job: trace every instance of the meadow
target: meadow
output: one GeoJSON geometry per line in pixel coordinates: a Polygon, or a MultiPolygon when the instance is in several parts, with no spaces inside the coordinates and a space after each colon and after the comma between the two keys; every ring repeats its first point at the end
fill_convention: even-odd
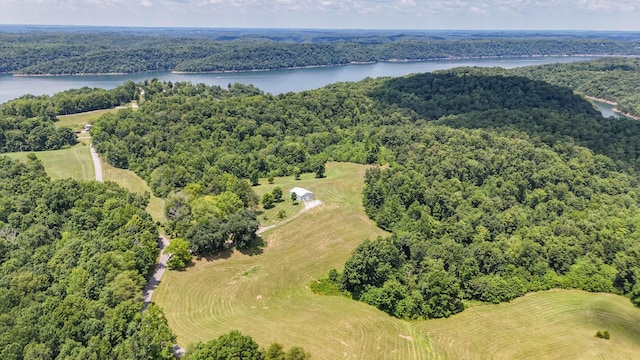
{"type": "Polygon", "coordinates": [[[101,116],[105,114],[110,113],[116,111],[116,109],[104,109],[68,115],[61,115],[57,116],[58,120],[53,124],[57,127],[65,127],[70,128],[75,131],[83,129],[85,125],[89,124],[101,116]]]}
{"type": "Polygon", "coordinates": [[[147,191],[150,195],[150,199],[146,210],[156,222],[164,223],[166,220],[164,213],[165,200],[154,196],[150,188],[146,182],[131,170],[115,168],[101,159],[103,174],[103,181],[112,181],[133,192],[142,194],[147,191]]]}
{"type": "Polygon", "coordinates": [[[640,309],[633,307],[627,298],[608,294],[594,294],[578,291],[556,290],[531,294],[504,304],[474,306],[448,319],[409,321],[396,319],[368,305],[340,296],[314,295],[309,288],[310,283],[325,276],[331,268],[341,268],[355,246],[366,239],[386,234],[365,216],[361,203],[361,194],[366,166],[329,162],[325,179],[316,179],[309,175],[296,182],[292,177],[277,178],[272,185],[261,179],[261,185],[253,188],[261,195],[277,186],[282,187],[286,200],[263,214],[271,221],[280,207],[289,210],[288,190],[294,186],[301,186],[314,192],[323,205],[300,214],[290,221],[284,220],[263,234],[266,247],[248,252],[233,251],[210,257],[198,259],[185,271],[168,271],[152,299],[164,309],[180,345],[184,347],[198,341],[206,341],[232,329],[238,329],[265,346],[273,342],[283,342],[285,346],[300,345],[312,353],[314,359],[414,359],[577,358],[631,358],[640,351],[640,309]],[[593,337],[597,330],[608,330],[611,334],[610,341],[593,337]]]}
{"type": "Polygon", "coordinates": [[[2,154],[21,161],[26,161],[28,154],[33,153],[42,163],[48,175],[53,179],[70,178],[78,180],[94,179],[94,166],[90,154],[89,146],[81,143],[70,148],[58,150],[35,152],[22,152],[2,154]]]}

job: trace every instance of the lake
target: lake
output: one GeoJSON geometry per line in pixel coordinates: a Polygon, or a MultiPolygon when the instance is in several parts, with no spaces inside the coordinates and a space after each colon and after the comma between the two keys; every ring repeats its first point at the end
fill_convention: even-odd
{"type": "Polygon", "coordinates": [[[610,104],[595,100],[591,100],[591,101],[602,114],[605,118],[611,117],[618,118],[628,118],[628,117],[618,112],[613,111],[614,107],[616,106],[610,104]]]}
{"type": "Polygon", "coordinates": [[[371,64],[354,64],[339,66],[263,71],[196,74],[177,74],[169,72],[151,72],[120,75],[51,76],[45,77],[15,77],[9,74],[0,74],[0,104],[26,94],[40,95],[45,94],[51,95],[64,90],[86,86],[111,89],[130,79],[137,82],[156,77],[162,81],[187,81],[225,87],[230,83],[252,84],[266,92],[274,94],[314,89],[336,82],[345,81],[358,81],[368,77],[400,76],[412,73],[429,72],[463,66],[496,67],[510,68],[551,63],[562,63],[591,60],[596,57],[565,57],[496,58],[492,59],[454,59],[417,62],[383,62],[371,64]]]}

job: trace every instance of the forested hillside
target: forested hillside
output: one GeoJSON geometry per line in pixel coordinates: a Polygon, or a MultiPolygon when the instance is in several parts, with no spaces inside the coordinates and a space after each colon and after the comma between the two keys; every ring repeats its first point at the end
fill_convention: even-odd
{"type": "MultiPolygon", "coordinates": [[[[346,263],[343,274],[332,270],[328,280],[335,288],[400,318],[443,317],[463,310],[463,300],[501,302],[529,292],[557,287],[621,293],[640,304],[640,267],[638,229],[638,171],[640,123],[626,119],[604,119],[589,102],[567,88],[493,69],[465,68],[393,79],[369,79],[356,83],[338,83],[316,90],[272,96],[252,86],[235,84],[225,88],[153,80],[124,86],[127,99],[145,94],[139,111],[123,110],[101,116],[91,131],[95,147],[112,166],[132,169],[148,182],[156,195],[167,198],[167,231],[184,239],[192,254],[208,254],[232,247],[245,248],[255,244],[257,197],[246,179],[308,172],[321,174],[327,160],[386,165],[369,171],[365,180],[364,203],[368,216],[392,234],[389,238],[366,240],[346,263]]],[[[3,110],[36,109],[55,103],[52,98],[16,100],[3,110]]],[[[620,60],[610,60],[593,66],[607,67],[620,60]]],[[[88,88],[78,94],[92,94],[88,88]]]]}
{"type": "Polygon", "coordinates": [[[148,199],[128,192],[113,183],[81,182],[70,180],[50,181],[36,156],[30,156],[26,165],[0,156],[0,359],[172,359],[175,338],[168,326],[162,310],[153,304],[143,313],[142,290],[154,266],[158,254],[156,226],[144,209],[148,199]]]}
{"type": "Polygon", "coordinates": [[[216,36],[212,38],[197,33],[179,32],[180,36],[163,33],[156,34],[88,30],[84,32],[36,32],[0,33],[0,73],[29,74],[54,74],[125,73],[156,71],[204,72],[276,69],[310,66],[321,66],[365,62],[438,59],[460,57],[495,57],[569,55],[640,55],[637,41],[621,40],[597,34],[583,37],[562,35],[552,36],[514,34],[465,36],[441,34],[395,34],[391,37],[387,34],[323,34],[301,33],[293,37],[274,35],[255,34],[246,36],[233,34],[216,36]]]}
{"type": "Polygon", "coordinates": [[[579,93],[590,96],[616,102],[618,109],[636,116],[640,116],[640,95],[636,89],[640,81],[640,58],[612,58],[586,62],[580,62],[572,64],[555,64],[509,70],[510,74],[519,74],[533,79],[542,80],[550,83],[568,87],[579,93]]]}
{"type": "Polygon", "coordinates": [[[525,139],[510,138],[476,130],[472,132],[439,127],[426,129],[415,136],[415,143],[406,145],[407,158],[385,170],[374,168],[368,172],[365,180],[364,203],[367,213],[378,225],[394,233],[389,239],[380,239],[362,244],[347,262],[341,278],[333,278],[355,297],[398,317],[410,318],[447,316],[462,310],[463,298],[498,303],[527,293],[556,287],[628,294],[639,304],[640,288],[637,284],[639,232],[636,227],[638,219],[638,186],[636,177],[616,171],[611,160],[601,155],[594,156],[589,150],[565,143],[553,147],[537,146],[525,139]]]}
{"type": "Polygon", "coordinates": [[[460,69],[438,74],[419,74],[396,79],[380,79],[331,85],[319,90],[271,96],[251,87],[236,85],[226,89],[181,83],[174,84],[153,82],[148,101],[137,112],[125,111],[100,118],[92,131],[96,147],[113,165],[130,168],[148,180],[156,194],[170,197],[168,213],[178,233],[191,234],[198,225],[209,234],[229,228],[226,222],[252,207],[251,190],[239,185],[238,179],[312,171],[329,159],[371,164],[390,164],[386,170],[374,168],[367,174],[364,202],[368,215],[381,227],[394,233],[390,238],[367,241],[356,250],[341,274],[332,271],[330,278],[338,288],[393,315],[406,318],[443,317],[462,310],[465,298],[491,302],[505,301],[530,291],[561,287],[626,294],[638,304],[640,264],[636,224],[638,217],[637,148],[634,144],[640,125],[629,120],[603,119],[592,105],[566,88],[520,77],[486,74],[474,69],[460,69]],[[460,127],[487,128],[473,131],[434,126],[433,122],[460,127]],[[221,213],[216,219],[200,219],[203,209],[221,213]]]}

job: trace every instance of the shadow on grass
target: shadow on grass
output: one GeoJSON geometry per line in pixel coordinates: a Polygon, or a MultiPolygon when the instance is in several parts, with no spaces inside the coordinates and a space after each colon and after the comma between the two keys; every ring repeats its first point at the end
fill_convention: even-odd
{"type": "MultiPolygon", "coordinates": [[[[235,248],[242,254],[251,256],[258,255],[262,254],[264,248],[267,244],[262,238],[258,236],[255,240],[246,247],[241,249],[235,248]]],[[[209,262],[224,259],[230,258],[233,253],[234,248],[230,248],[217,252],[213,254],[204,254],[196,256],[196,260],[201,260],[203,259],[209,262]]],[[[193,262],[186,267],[192,266],[194,264],[193,262]]]]}
{"type": "Polygon", "coordinates": [[[204,259],[209,262],[223,259],[227,259],[232,256],[233,250],[234,249],[228,249],[212,254],[206,254],[200,255],[196,257],[197,260],[201,260],[204,259]]]}
{"type": "Polygon", "coordinates": [[[258,255],[262,254],[264,252],[264,248],[267,246],[267,242],[260,236],[256,236],[255,240],[249,244],[246,248],[238,249],[242,254],[251,256],[258,255]]]}
{"type": "Polygon", "coordinates": [[[263,253],[265,248],[267,244],[260,236],[257,236],[255,240],[245,248],[239,249],[238,249],[242,254],[250,256],[259,255],[263,253]]]}

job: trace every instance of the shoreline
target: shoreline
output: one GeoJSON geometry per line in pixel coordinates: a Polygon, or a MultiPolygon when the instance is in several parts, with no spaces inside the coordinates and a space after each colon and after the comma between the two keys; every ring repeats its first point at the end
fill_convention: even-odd
{"type": "Polygon", "coordinates": [[[606,99],[594,97],[593,96],[583,95],[586,98],[592,101],[595,101],[603,103],[614,106],[612,110],[613,112],[617,113],[634,120],[640,120],[640,117],[626,112],[624,112],[615,107],[618,105],[617,102],[606,99]]]}
{"type": "Polygon", "coordinates": [[[137,74],[135,73],[114,72],[110,73],[84,73],[62,74],[54,74],[50,73],[44,74],[36,74],[14,73],[9,73],[15,77],[51,77],[74,76],[120,76],[124,75],[137,74]]]}
{"type": "Polygon", "coordinates": [[[136,72],[83,73],[63,74],[36,74],[14,73],[6,73],[16,77],[50,77],[73,76],[119,76],[137,74],[143,74],[149,72],[168,72],[174,74],[183,74],[187,75],[198,74],[217,74],[247,72],[255,72],[320,68],[328,67],[352,65],[367,65],[379,63],[401,63],[438,61],[449,60],[497,59],[521,59],[538,58],[561,57],[594,57],[598,58],[619,57],[639,57],[635,55],[592,54],[561,54],[539,55],[519,55],[497,56],[475,56],[471,57],[459,56],[452,56],[432,58],[412,59],[403,59],[393,58],[381,60],[367,61],[353,61],[345,63],[300,66],[259,69],[229,70],[195,71],[159,70],[136,72]]]}

